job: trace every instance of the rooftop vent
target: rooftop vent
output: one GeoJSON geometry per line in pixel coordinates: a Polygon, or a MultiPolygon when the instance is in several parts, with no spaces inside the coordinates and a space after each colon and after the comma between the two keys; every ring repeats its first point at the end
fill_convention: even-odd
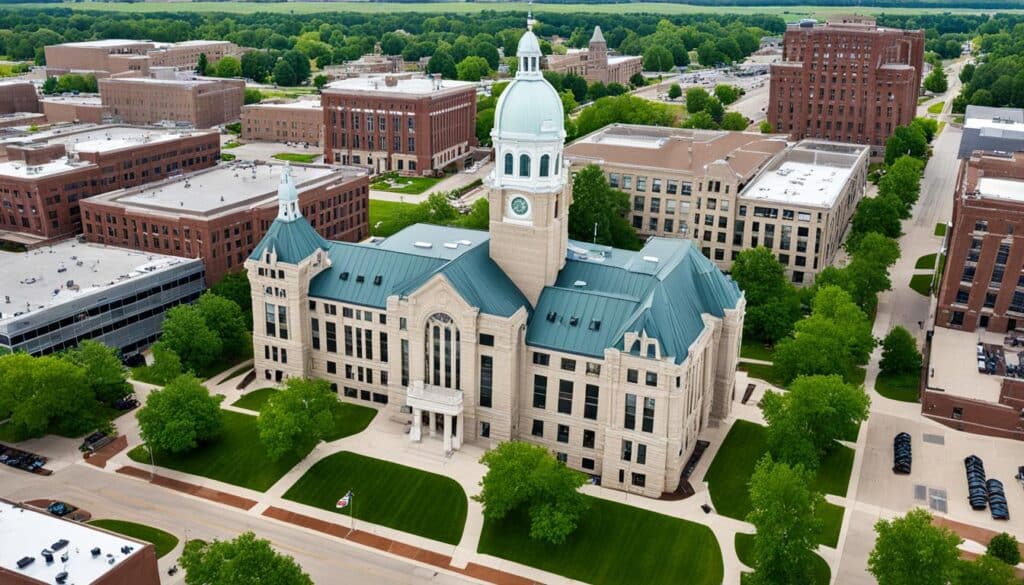
{"type": "Polygon", "coordinates": [[[658,257],[654,256],[643,256],[643,260],[648,262],[657,263],[660,261],[658,257]]]}
{"type": "Polygon", "coordinates": [[[547,321],[552,322],[554,322],[557,318],[557,313],[553,311],[547,313],[546,317],[547,321]]]}
{"type": "Polygon", "coordinates": [[[450,242],[444,244],[444,247],[450,249],[457,249],[459,245],[458,243],[450,242]]]}
{"type": "Polygon", "coordinates": [[[462,239],[464,240],[459,240],[458,243],[459,244],[466,246],[468,246],[472,245],[472,242],[470,240],[462,239]]]}
{"type": "Polygon", "coordinates": [[[356,282],[358,283],[362,283],[365,281],[365,277],[362,275],[357,275],[356,278],[356,282]]]}
{"type": "Polygon", "coordinates": [[[374,278],[373,283],[376,287],[377,286],[381,285],[382,281],[382,275],[376,275],[374,278]]]}
{"type": "Polygon", "coordinates": [[[600,320],[592,320],[587,328],[592,331],[598,331],[600,330],[601,322],[600,320]]]}
{"type": "Polygon", "coordinates": [[[587,286],[587,282],[582,280],[577,280],[574,282],[574,286],[579,287],[583,287],[587,286]]]}
{"type": "Polygon", "coordinates": [[[342,272],[339,276],[340,280],[346,281],[347,280],[349,276],[349,272],[345,271],[347,272],[342,272]]]}
{"type": "Polygon", "coordinates": [[[580,319],[576,316],[572,316],[569,321],[570,325],[574,327],[578,325],[580,319]]]}
{"type": "Polygon", "coordinates": [[[428,242],[418,241],[413,243],[414,247],[428,249],[432,248],[432,243],[428,242]]]}
{"type": "Polygon", "coordinates": [[[17,567],[20,569],[24,569],[35,561],[34,557],[27,556],[22,558],[17,561],[17,567]]]}
{"type": "Polygon", "coordinates": [[[66,571],[62,571],[55,576],[55,581],[58,585],[62,585],[66,583],[68,578],[68,574],[66,571]]]}
{"type": "Polygon", "coordinates": [[[98,547],[95,547],[90,550],[91,556],[96,557],[100,555],[102,550],[98,547]]]}
{"type": "Polygon", "coordinates": [[[47,564],[53,563],[53,552],[48,549],[43,549],[40,554],[41,554],[47,564]]]}
{"type": "Polygon", "coordinates": [[[52,544],[50,548],[54,551],[59,551],[66,547],[69,543],[69,541],[65,539],[61,539],[56,542],[52,544]]]}

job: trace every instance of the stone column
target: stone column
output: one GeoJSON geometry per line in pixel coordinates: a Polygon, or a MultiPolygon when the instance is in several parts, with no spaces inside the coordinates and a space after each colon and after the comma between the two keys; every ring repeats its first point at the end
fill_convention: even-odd
{"type": "Polygon", "coordinates": [[[464,416],[459,415],[456,422],[455,428],[455,432],[454,449],[460,449],[463,443],[464,427],[464,416]]]}
{"type": "Polygon", "coordinates": [[[413,421],[412,428],[410,432],[410,440],[418,443],[421,439],[422,431],[422,410],[418,408],[413,408],[413,421]]]}
{"type": "Polygon", "coordinates": [[[435,422],[436,414],[428,411],[428,418],[429,422],[428,424],[429,436],[432,438],[436,436],[436,432],[435,428],[436,428],[435,422]]]}
{"type": "Polygon", "coordinates": [[[452,450],[452,430],[451,428],[452,424],[451,415],[444,414],[443,440],[444,452],[447,453],[452,450]]]}

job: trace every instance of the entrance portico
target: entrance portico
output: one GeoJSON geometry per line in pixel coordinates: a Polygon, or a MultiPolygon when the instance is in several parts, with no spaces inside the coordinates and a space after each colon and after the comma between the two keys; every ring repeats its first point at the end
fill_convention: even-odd
{"type": "Polygon", "coordinates": [[[412,409],[413,423],[409,434],[410,440],[418,442],[422,439],[424,417],[426,418],[429,435],[434,437],[440,425],[442,434],[444,453],[458,449],[462,446],[464,421],[463,412],[463,396],[461,390],[437,387],[426,384],[423,380],[414,380],[407,388],[406,404],[412,409]]]}

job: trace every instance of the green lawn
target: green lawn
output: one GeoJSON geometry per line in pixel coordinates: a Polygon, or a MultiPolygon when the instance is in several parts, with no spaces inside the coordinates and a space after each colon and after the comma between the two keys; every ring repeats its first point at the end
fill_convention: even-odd
{"type": "Polygon", "coordinates": [[[937,254],[933,253],[921,257],[916,261],[915,265],[915,269],[928,269],[930,270],[935,268],[935,263],[937,254]]]}
{"type": "Polygon", "coordinates": [[[253,364],[247,364],[249,365],[242,366],[234,370],[226,376],[221,379],[221,383],[226,381],[242,375],[253,369],[253,364]]]}
{"type": "Polygon", "coordinates": [[[226,153],[221,153],[220,158],[220,160],[228,162],[229,161],[237,160],[235,159],[237,158],[234,154],[226,153]]]}
{"type": "Polygon", "coordinates": [[[442,178],[430,177],[402,177],[395,173],[386,173],[376,178],[374,182],[370,184],[370,189],[374,190],[385,191],[403,194],[420,194],[431,188],[439,182],[442,178]],[[395,185],[389,184],[389,180],[395,185]]]}
{"type": "Polygon", "coordinates": [[[306,164],[314,162],[322,154],[318,153],[307,154],[295,153],[278,153],[273,155],[272,158],[279,160],[298,163],[306,163],[306,164]]]}
{"type": "Polygon", "coordinates": [[[933,278],[933,274],[918,274],[913,275],[909,283],[909,287],[923,296],[930,296],[931,288],[931,283],[933,278]]]}
{"type": "Polygon", "coordinates": [[[236,148],[241,146],[241,143],[238,142],[234,140],[232,140],[225,143],[221,146],[222,150],[225,149],[231,149],[236,148]]]}
{"type": "MultiPolygon", "coordinates": [[[[749,479],[758,460],[767,452],[766,427],[748,421],[738,420],[733,425],[704,478],[709,485],[712,502],[719,514],[744,521],[751,508],[748,490],[749,479]]],[[[842,496],[846,494],[854,454],[854,450],[838,445],[835,450],[822,460],[812,486],[815,490],[842,496]]],[[[834,547],[837,540],[843,512],[841,507],[826,503],[818,512],[823,521],[823,530],[820,543],[834,547]]]]}
{"type": "Polygon", "coordinates": [[[232,404],[232,406],[258,412],[260,412],[263,407],[273,394],[279,391],[277,388],[265,387],[254,390],[247,393],[242,396],[232,404]]]}
{"type": "Polygon", "coordinates": [[[773,349],[767,348],[763,342],[751,339],[751,340],[744,339],[741,346],[741,358],[753,359],[765,361],[773,361],[773,349]]]}
{"type": "Polygon", "coordinates": [[[369,203],[369,222],[371,229],[371,234],[375,236],[386,237],[395,233],[407,226],[402,216],[416,206],[414,204],[371,199],[369,203]]]}
{"type": "Polygon", "coordinates": [[[467,513],[467,497],[461,486],[450,478],[350,452],[339,452],[318,462],[297,481],[283,496],[287,499],[344,515],[354,513],[356,518],[450,544],[457,544],[462,536],[467,513]],[[337,501],[351,489],[354,502],[348,507],[340,510],[335,507],[337,501]]]}
{"type": "Polygon", "coordinates": [[[928,113],[933,114],[940,114],[945,106],[945,101],[940,101],[930,105],[927,109],[928,113]]]}
{"type": "MultiPolygon", "coordinates": [[[[212,363],[197,373],[197,377],[203,380],[207,380],[216,376],[243,362],[253,358],[252,349],[251,334],[247,334],[247,341],[244,346],[242,355],[231,357],[226,356],[212,363]]],[[[152,384],[156,384],[151,375],[149,366],[138,366],[131,369],[131,377],[136,380],[152,384]]],[[[251,365],[234,370],[238,372],[253,368],[251,365]]]]}
{"type": "Polygon", "coordinates": [[[934,231],[934,235],[939,236],[945,236],[947,225],[946,223],[937,223],[934,231]]]}
{"type": "MultiPolygon", "coordinates": [[[[750,534],[737,533],[735,539],[735,544],[737,555],[740,561],[748,566],[752,566],[753,560],[754,535],[750,534]]],[[[826,561],[820,556],[815,553],[813,564],[813,585],[829,585],[831,575],[829,567],[826,561]]],[[[742,581],[747,582],[746,577],[742,581]]],[[[749,573],[744,573],[744,578],[745,576],[749,573]]]]}
{"type": "Polygon", "coordinates": [[[719,545],[710,529],[705,526],[614,502],[586,496],[590,507],[581,520],[578,528],[563,545],[553,546],[529,538],[529,519],[525,511],[517,510],[501,521],[485,521],[477,551],[555,573],[575,580],[598,584],[641,583],[647,585],[663,584],[716,585],[722,582],[724,569],[719,545]]]}
{"type": "Polygon", "coordinates": [[[780,376],[772,365],[758,364],[746,362],[739,362],[738,369],[748,373],[751,377],[759,379],[781,388],[786,388],[786,381],[780,376]]]}
{"type": "Polygon", "coordinates": [[[880,374],[877,378],[875,384],[875,390],[884,397],[895,400],[907,402],[918,402],[919,392],[920,376],[917,372],[913,374],[892,375],[880,374]]]}
{"type": "Polygon", "coordinates": [[[88,524],[92,525],[132,538],[150,543],[154,545],[157,558],[161,558],[172,551],[178,545],[179,539],[174,535],[159,529],[145,525],[125,521],[108,519],[89,520],[88,524]]]}

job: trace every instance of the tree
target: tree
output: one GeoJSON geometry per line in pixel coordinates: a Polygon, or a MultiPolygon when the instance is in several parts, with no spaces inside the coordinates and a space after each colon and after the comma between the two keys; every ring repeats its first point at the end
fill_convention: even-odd
{"type": "Polygon", "coordinates": [[[288,453],[303,454],[307,453],[332,431],[334,412],[338,402],[326,381],[291,377],[287,380],[285,388],[272,396],[261,411],[258,420],[258,425],[260,440],[269,458],[276,461],[288,453]]]}
{"type": "Polygon", "coordinates": [[[822,457],[837,445],[834,439],[855,434],[860,423],[868,418],[870,400],[862,387],[845,383],[841,376],[806,376],[796,378],[790,385],[788,392],[781,394],[767,391],[761,402],[762,411],[768,424],[768,447],[774,458],[792,465],[802,465],[808,469],[816,469],[822,457]]]}
{"type": "Polygon", "coordinates": [[[712,117],[707,111],[701,111],[688,117],[681,125],[683,128],[704,129],[718,129],[718,125],[712,117]]]}
{"type": "Polygon", "coordinates": [[[898,126],[886,141],[885,156],[885,165],[891,165],[900,156],[907,155],[923,159],[927,151],[927,138],[919,126],[907,125],[909,126],[898,126]]]}
{"type": "Polygon", "coordinates": [[[742,94],[742,91],[739,87],[727,84],[718,84],[714,89],[714,93],[715,95],[723,105],[729,105],[737,101],[742,94]]]}
{"type": "Polygon", "coordinates": [[[217,337],[221,341],[222,353],[234,356],[246,354],[246,347],[250,342],[246,335],[247,329],[247,322],[238,304],[233,301],[210,292],[205,292],[194,305],[206,325],[217,337]]]}
{"type": "Polygon", "coordinates": [[[750,479],[749,488],[752,509],[747,518],[757,529],[754,539],[753,564],[755,571],[750,581],[755,585],[774,585],[784,583],[813,583],[812,566],[817,534],[822,526],[816,515],[816,509],[824,503],[823,497],[809,488],[813,477],[801,467],[774,462],[769,454],[758,462],[750,479]]]}
{"type": "Polygon", "coordinates": [[[966,63],[961,69],[959,76],[960,81],[964,84],[968,84],[971,80],[976,70],[976,66],[972,63],[966,63]]]}
{"type": "Polygon", "coordinates": [[[293,49],[284,53],[281,58],[289,64],[296,77],[296,85],[304,83],[309,78],[311,71],[311,67],[309,57],[302,52],[293,49]]]}
{"type": "Polygon", "coordinates": [[[97,341],[91,340],[84,340],[77,346],[67,351],[63,356],[71,363],[82,368],[96,399],[105,404],[111,404],[132,392],[132,387],[127,381],[127,371],[121,361],[117,350],[97,341]]]}
{"type": "Polygon", "coordinates": [[[227,541],[215,540],[209,543],[199,540],[187,541],[179,561],[186,572],[185,581],[187,585],[225,585],[248,584],[299,585],[313,585],[313,581],[290,556],[276,552],[267,540],[257,539],[252,531],[241,534],[233,540],[227,541]]]}
{"type": "Polygon", "coordinates": [[[156,452],[173,453],[182,453],[196,448],[199,444],[214,438],[219,434],[222,424],[220,404],[224,397],[220,395],[212,395],[192,374],[184,374],[170,381],[164,388],[151,391],[147,397],[145,405],[136,415],[139,422],[141,435],[148,447],[156,452]]]}
{"type": "Polygon", "coordinates": [[[919,198],[921,177],[921,172],[923,168],[923,162],[919,159],[905,155],[898,158],[887,168],[885,173],[878,182],[879,195],[894,196],[901,200],[909,216],[909,211],[919,198]]]}
{"type": "Polygon", "coordinates": [[[566,90],[559,93],[563,108],[563,111],[567,113],[571,112],[577,108],[578,104],[575,99],[572,92],[568,90],[566,90]]]}
{"type": "Polygon", "coordinates": [[[569,237],[583,241],[595,241],[600,244],[629,249],[639,249],[640,243],[632,227],[626,218],[629,208],[629,200],[628,195],[609,186],[601,168],[592,164],[581,170],[573,179],[573,201],[569,211],[569,237]]]}
{"type": "Polygon", "coordinates": [[[900,219],[901,211],[904,207],[902,201],[892,195],[879,195],[875,197],[863,199],[858,206],[853,218],[848,245],[855,248],[861,237],[871,232],[876,232],[893,239],[898,238],[902,232],[900,219]]]}
{"type": "Polygon", "coordinates": [[[277,62],[273,69],[273,80],[276,85],[285,87],[298,85],[298,79],[295,72],[287,61],[282,59],[277,62]]]}
{"type": "Polygon", "coordinates": [[[973,93],[970,99],[970,105],[987,106],[992,106],[994,102],[993,94],[987,89],[979,89],[973,93]]]}
{"type": "Polygon", "coordinates": [[[271,74],[275,65],[275,59],[267,51],[256,50],[249,51],[242,55],[240,62],[243,77],[251,79],[257,82],[264,82],[271,74]]]}
{"type": "Polygon", "coordinates": [[[922,357],[917,348],[915,339],[903,326],[895,326],[885,338],[882,344],[883,351],[880,366],[882,373],[893,375],[918,373],[921,367],[922,357]]]}
{"type": "Polygon", "coordinates": [[[986,553],[991,556],[1002,561],[1011,566],[1017,565],[1021,560],[1018,541],[1014,536],[1006,532],[1002,532],[991,539],[988,545],[986,553]]]}
{"type": "MultiPolygon", "coordinates": [[[[927,143],[931,143],[938,132],[938,121],[933,118],[927,118],[917,117],[912,120],[911,127],[916,129],[924,135],[927,143]]],[[[923,161],[921,161],[922,167],[923,169],[923,161]]]]}
{"type": "Polygon", "coordinates": [[[493,129],[495,117],[495,107],[478,110],[476,119],[475,132],[477,138],[480,144],[485,146],[491,144],[491,133],[493,129]]]}
{"type": "Polygon", "coordinates": [[[723,130],[742,131],[748,127],[748,121],[744,115],[738,112],[728,112],[724,114],[721,126],[723,130]]]}
{"type": "Polygon", "coordinates": [[[206,75],[209,67],[208,59],[205,53],[200,53],[197,62],[196,73],[200,75],[206,75]]]}
{"type": "Polygon", "coordinates": [[[321,91],[328,82],[327,76],[322,74],[317,74],[314,78],[313,82],[315,87],[321,91]]]}
{"type": "Polygon", "coordinates": [[[961,560],[956,565],[956,575],[951,582],[955,585],[1020,585],[1020,581],[1016,578],[1014,568],[989,554],[984,554],[973,561],[961,560]]]}
{"type": "Polygon", "coordinates": [[[33,357],[24,353],[15,353],[0,357],[0,412],[9,413],[9,426],[16,440],[20,440],[42,436],[50,430],[66,436],[79,436],[93,429],[99,422],[96,399],[86,377],[84,368],[54,356],[33,357]]]}
{"type": "Polygon", "coordinates": [[[891,289],[891,280],[889,276],[889,269],[901,255],[897,241],[876,232],[869,232],[852,239],[848,249],[851,255],[851,261],[845,268],[837,269],[830,267],[833,271],[842,272],[842,279],[836,283],[846,290],[865,314],[872,314],[876,307],[878,293],[891,289]]]}
{"type": "Polygon", "coordinates": [[[438,48],[428,62],[426,69],[427,72],[433,74],[440,74],[445,78],[453,79],[457,78],[457,71],[456,62],[453,57],[450,48],[438,48]]]}
{"type": "Polygon", "coordinates": [[[693,87],[686,90],[686,104],[688,113],[693,114],[705,110],[710,99],[710,95],[706,90],[701,87],[693,87]]]}
{"type": "Polygon", "coordinates": [[[923,83],[925,90],[935,93],[942,93],[946,91],[948,87],[948,82],[947,77],[942,67],[940,66],[934,68],[925,79],[923,83]]]}
{"type": "Polygon", "coordinates": [[[241,64],[238,58],[231,56],[225,56],[216,62],[216,76],[223,78],[234,78],[241,77],[242,73],[241,64]]]}
{"type": "Polygon", "coordinates": [[[932,516],[924,509],[913,509],[902,517],[891,520],[880,520],[874,525],[878,537],[868,559],[868,570],[876,579],[879,585],[925,585],[944,584],[950,582],[958,568],[959,556],[957,547],[962,539],[947,528],[931,525],[932,516]]]}
{"type": "Polygon", "coordinates": [[[744,334],[764,342],[773,343],[786,336],[792,331],[794,323],[800,318],[800,303],[793,286],[787,280],[784,267],[770,250],[764,247],[741,250],[734,262],[731,275],[743,291],[747,303],[744,324],[744,334]]]}
{"type": "Polygon", "coordinates": [[[56,77],[47,77],[43,84],[42,88],[43,94],[52,94],[57,92],[58,86],[58,81],[56,77]]]}
{"type": "Polygon", "coordinates": [[[209,289],[210,292],[227,299],[237,304],[246,320],[247,329],[251,331],[252,327],[252,299],[251,286],[245,269],[229,273],[209,289]]]}
{"type": "Polygon", "coordinates": [[[457,64],[456,69],[458,79],[465,81],[479,81],[480,79],[489,75],[491,70],[487,60],[481,57],[471,55],[465,58],[457,64]]]}
{"type": "Polygon", "coordinates": [[[674,58],[671,52],[666,47],[659,45],[653,45],[646,50],[643,55],[643,70],[659,72],[670,71],[675,67],[674,58]]]}
{"type": "Polygon", "coordinates": [[[682,96],[682,91],[680,86],[677,82],[670,85],[667,96],[670,100],[675,100],[682,96]]]}
{"type": "Polygon", "coordinates": [[[180,359],[174,351],[167,347],[165,343],[159,341],[152,346],[151,351],[153,358],[153,363],[148,367],[149,371],[149,379],[154,383],[160,385],[165,385],[172,380],[184,373],[180,359]]]}
{"type": "Polygon", "coordinates": [[[768,120],[764,120],[759,124],[759,129],[761,133],[766,134],[773,133],[774,129],[770,122],[768,120]]]}
{"type": "Polygon", "coordinates": [[[481,462],[489,468],[481,482],[481,493],[473,498],[482,504],[484,517],[491,520],[501,520],[513,511],[524,507],[530,518],[530,537],[551,544],[561,544],[576,529],[580,517],[587,509],[586,500],[578,490],[586,481],[586,475],[569,468],[557,460],[546,448],[517,441],[508,441],[482,455],[481,462]]]}
{"type": "Polygon", "coordinates": [[[715,96],[710,96],[705,105],[704,111],[708,113],[717,124],[721,124],[723,120],[725,111],[720,101],[715,96]]]}
{"type": "Polygon", "coordinates": [[[460,219],[457,224],[461,227],[468,229],[487,230],[489,226],[490,219],[489,214],[489,203],[487,197],[481,197],[474,201],[470,208],[469,212],[460,219]]]}
{"type": "Polygon", "coordinates": [[[244,91],[244,105],[260,103],[263,97],[262,93],[259,89],[251,88],[246,88],[244,91]]]}
{"type": "Polygon", "coordinates": [[[168,311],[162,325],[163,332],[161,339],[166,346],[177,354],[186,368],[198,372],[214,362],[221,356],[223,346],[218,334],[209,327],[198,308],[190,305],[179,305],[168,311]]]}
{"type": "Polygon", "coordinates": [[[632,87],[644,87],[646,84],[646,80],[642,74],[639,72],[634,74],[629,78],[629,82],[632,87]]]}

